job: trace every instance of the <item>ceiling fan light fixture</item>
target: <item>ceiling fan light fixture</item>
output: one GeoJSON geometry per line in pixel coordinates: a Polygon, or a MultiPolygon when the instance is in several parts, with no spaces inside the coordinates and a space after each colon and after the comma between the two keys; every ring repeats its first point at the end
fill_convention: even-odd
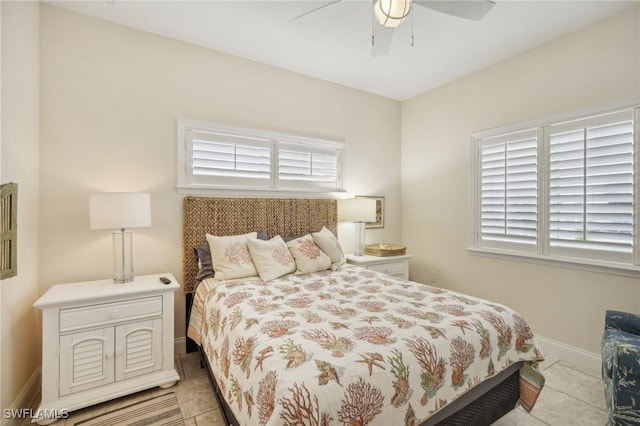
{"type": "Polygon", "coordinates": [[[411,11],[412,0],[375,0],[373,8],[374,8],[374,16],[379,24],[386,28],[396,28],[401,24],[411,11]]]}

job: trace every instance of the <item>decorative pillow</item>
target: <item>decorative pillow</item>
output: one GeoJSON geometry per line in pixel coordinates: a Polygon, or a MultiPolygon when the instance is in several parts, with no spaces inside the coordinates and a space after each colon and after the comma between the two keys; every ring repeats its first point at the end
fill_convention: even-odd
{"type": "Polygon", "coordinates": [[[306,274],[322,270],[329,269],[331,266],[331,259],[315,244],[311,235],[306,235],[290,241],[286,244],[295,260],[296,266],[296,274],[306,274]]]}
{"type": "MultiPolygon", "coordinates": [[[[209,244],[206,243],[193,248],[198,266],[198,271],[195,278],[196,285],[200,283],[203,280],[207,278],[213,277],[215,273],[213,267],[210,248],[209,244]]],[[[267,231],[265,230],[257,232],[257,238],[260,240],[267,240],[267,231]]]]}
{"type": "Polygon", "coordinates": [[[331,261],[331,269],[336,270],[345,263],[345,258],[343,250],[339,241],[330,230],[323,226],[322,230],[312,234],[313,241],[322,251],[328,255],[331,261]]]}
{"type": "Polygon", "coordinates": [[[214,276],[214,271],[211,256],[211,252],[208,243],[206,243],[193,248],[196,259],[198,266],[198,271],[196,275],[195,280],[196,284],[200,283],[204,279],[214,276]]]}
{"type": "Polygon", "coordinates": [[[267,241],[262,241],[255,239],[248,239],[248,248],[256,268],[260,276],[263,281],[269,281],[282,276],[296,271],[296,264],[294,259],[283,239],[279,235],[267,241]]]}
{"type": "Polygon", "coordinates": [[[211,250],[213,267],[215,271],[214,279],[219,280],[248,277],[258,275],[257,271],[249,253],[247,242],[249,238],[256,239],[257,231],[243,235],[229,236],[214,236],[207,233],[206,238],[211,250]]]}

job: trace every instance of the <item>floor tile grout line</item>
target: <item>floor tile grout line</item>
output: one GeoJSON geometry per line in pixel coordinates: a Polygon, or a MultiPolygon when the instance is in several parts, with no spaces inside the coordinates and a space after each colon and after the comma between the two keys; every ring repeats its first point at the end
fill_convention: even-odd
{"type": "MultiPolygon", "coordinates": [[[[543,423],[548,426],[553,426],[551,424],[527,411],[522,405],[520,405],[513,409],[516,410],[520,410],[526,415],[534,418],[540,422],[543,423]]],[[[535,409],[535,404],[534,407],[535,409]]]]}
{"type": "Polygon", "coordinates": [[[592,373],[588,371],[579,368],[572,364],[567,362],[561,359],[556,361],[555,361],[550,365],[543,369],[542,371],[546,371],[555,366],[558,365],[562,367],[567,368],[572,370],[597,379],[601,379],[601,375],[597,373],[592,373]]]}
{"type": "Polygon", "coordinates": [[[549,387],[571,398],[584,403],[588,405],[593,408],[606,413],[606,409],[603,409],[594,405],[589,402],[582,399],[576,396],[551,385],[545,383],[545,387],[549,387]]]}
{"type": "MultiPolygon", "coordinates": [[[[220,411],[219,408],[214,408],[214,409],[207,411],[198,415],[198,416],[202,416],[208,414],[208,413],[212,413],[216,411],[220,411]]],[[[199,426],[198,419],[197,421],[197,416],[194,416],[195,421],[197,426],[199,426]]]]}
{"type": "Polygon", "coordinates": [[[544,420],[530,413],[526,413],[529,415],[542,423],[543,423],[548,426],[554,426],[544,420]]]}
{"type": "Polygon", "coordinates": [[[554,362],[550,365],[543,369],[542,370],[543,373],[551,368],[560,362],[560,360],[558,360],[554,362]]]}
{"type": "Polygon", "coordinates": [[[573,366],[566,364],[562,363],[564,364],[559,364],[562,365],[562,366],[577,372],[581,373],[590,377],[598,379],[602,381],[602,377],[595,374],[592,374],[585,371],[579,369],[573,366]]]}

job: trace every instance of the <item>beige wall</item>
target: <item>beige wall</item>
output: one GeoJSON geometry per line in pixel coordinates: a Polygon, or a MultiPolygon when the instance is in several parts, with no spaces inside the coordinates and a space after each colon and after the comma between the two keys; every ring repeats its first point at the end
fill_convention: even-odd
{"type": "MultiPolygon", "coordinates": [[[[3,343],[2,313],[0,311],[0,378],[2,378],[3,365],[2,361],[3,343]]],[[[0,125],[0,129],[2,129],[2,101],[1,103],[2,95],[2,54],[0,54],[0,125]]],[[[0,183],[4,182],[2,172],[2,135],[0,130],[0,183]]],[[[3,41],[2,32],[2,7],[0,4],[0,53],[2,49],[2,39],[3,41]]],[[[3,394],[3,384],[0,380],[0,407],[4,407],[3,394]]],[[[3,307],[2,302],[2,291],[0,288],[0,310],[3,307]]]]}
{"type": "MultiPolygon", "coordinates": [[[[182,277],[182,223],[181,198],[176,191],[176,117],[289,133],[343,139],[347,144],[347,190],[355,194],[386,196],[388,217],[385,228],[367,234],[372,241],[398,241],[400,234],[399,204],[400,200],[400,104],[394,101],[206,49],[75,14],[44,4],[41,8],[41,115],[40,172],[41,292],[56,283],[111,277],[112,249],[109,231],[89,231],[88,212],[89,193],[104,191],[143,191],[152,193],[152,228],[134,229],[134,267],[137,274],[168,271],[182,277]]],[[[176,308],[176,336],[184,336],[184,301],[180,295],[176,308]]]]}
{"type": "Polygon", "coordinates": [[[38,2],[4,2],[0,5],[2,12],[2,128],[1,171],[0,182],[18,182],[18,261],[18,275],[0,282],[1,302],[1,343],[0,348],[2,364],[0,408],[9,408],[16,402],[27,383],[39,366],[40,352],[37,316],[32,304],[38,296],[39,210],[39,182],[38,177],[39,135],[38,81],[39,77],[38,2]]]}
{"type": "MultiPolygon", "coordinates": [[[[529,318],[537,333],[597,353],[604,308],[638,311],[640,300],[638,279],[470,255],[467,251],[467,198],[469,134],[479,130],[639,94],[639,15],[629,12],[478,73],[400,104],[396,102],[209,50],[81,16],[42,4],[38,23],[38,3],[2,4],[2,141],[1,178],[20,182],[20,243],[19,276],[1,283],[1,329],[2,408],[11,405],[39,365],[39,329],[32,303],[52,284],[111,276],[111,238],[107,231],[89,231],[88,195],[100,191],[149,191],[152,196],[152,228],[134,230],[135,267],[138,274],[168,271],[181,278],[181,196],[176,193],[176,117],[181,117],[304,135],[344,139],[347,143],[347,189],[353,193],[386,196],[386,228],[368,231],[368,241],[404,242],[414,256],[411,279],[428,282],[431,269],[439,272],[441,285],[507,303],[529,318]]],[[[182,294],[176,300],[176,337],[185,335],[182,294]]]]}
{"type": "Polygon", "coordinates": [[[415,256],[411,264],[412,280],[429,282],[432,270],[439,274],[439,285],[508,304],[525,316],[539,335],[597,353],[603,325],[604,310],[612,308],[634,312],[638,311],[640,279],[545,265],[470,255],[468,251],[468,194],[470,134],[478,131],[629,97],[640,95],[640,8],[635,8],[529,52],[402,103],[402,241],[415,256]]]}

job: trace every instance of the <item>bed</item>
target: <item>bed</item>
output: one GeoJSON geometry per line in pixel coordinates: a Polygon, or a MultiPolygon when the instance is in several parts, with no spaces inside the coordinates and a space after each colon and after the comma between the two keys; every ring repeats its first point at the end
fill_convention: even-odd
{"type": "Polygon", "coordinates": [[[265,282],[258,276],[213,281],[210,277],[195,285],[199,268],[193,249],[206,243],[206,234],[226,236],[266,230],[267,239],[280,234],[288,239],[307,235],[324,227],[336,234],[337,201],[325,199],[250,199],[186,197],[184,203],[184,286],[187,293],[188,343],[201,352],[220,405],[229,424],[240,425],[452,425],[490,424],[521,403],[527,410],[532,408],[545,380],[535,366],[544,358],[535,343],[531,329],[520,315],[505,306],[440,288],[395,279],[377,272],[346,264],[301,275],[289,274],[265,282]]]}

